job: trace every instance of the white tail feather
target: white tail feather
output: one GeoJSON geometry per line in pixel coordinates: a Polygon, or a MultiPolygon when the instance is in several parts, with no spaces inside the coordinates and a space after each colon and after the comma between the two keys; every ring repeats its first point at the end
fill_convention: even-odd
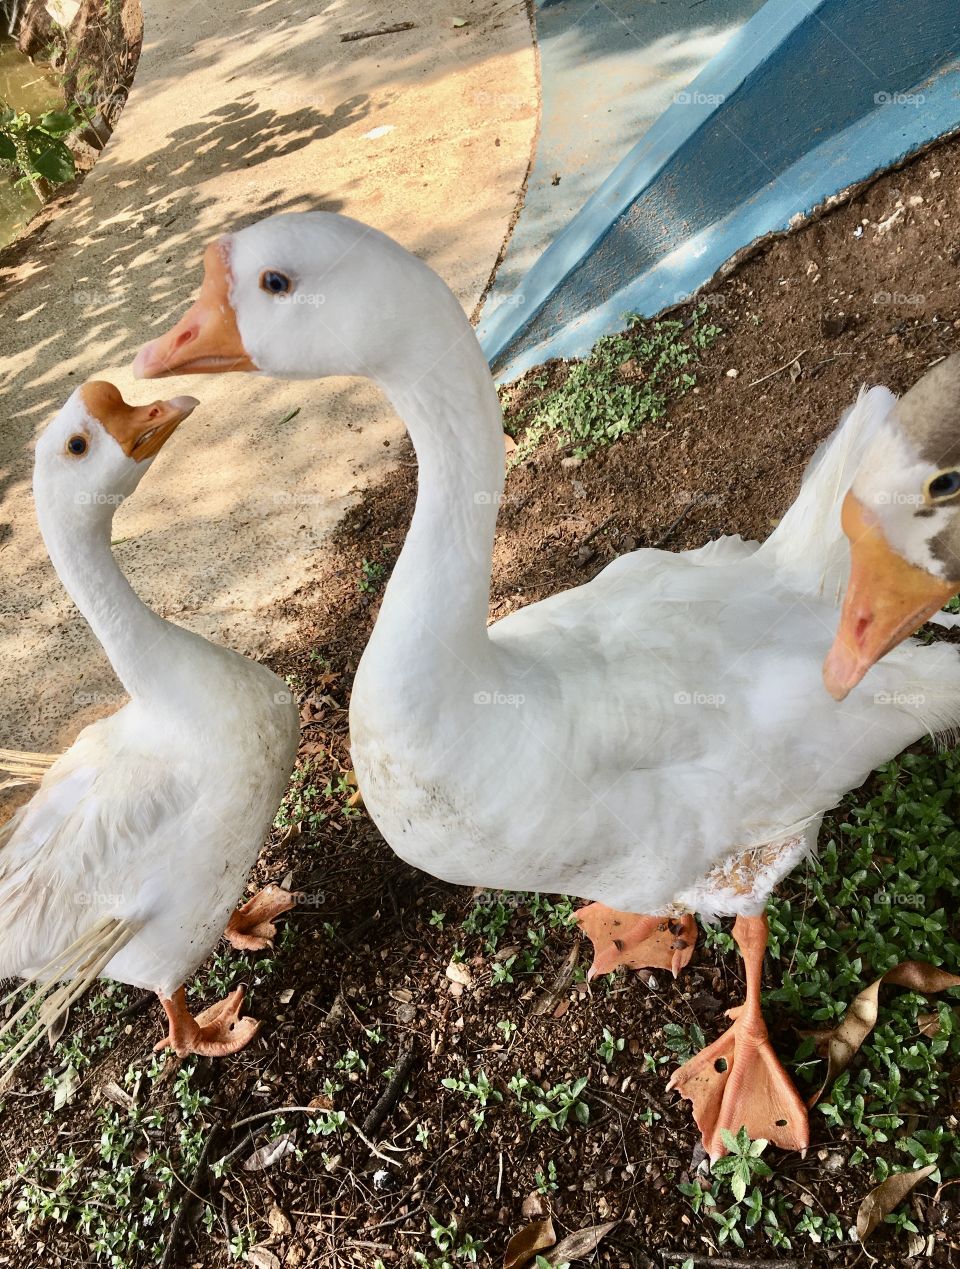
{"type": "Polygon", "coordinates": [[[126,945],[136,932],[136,925],[111,916],[98,922],[6,997],[0,1004],[6,1005],[24,992],[29,992],[24,1001],[0,1029],[0,1042],[6,1037],[36,1008],[37,1014],[24,1033],[0,1058],[0,1091],[4,1088],[17,1067],[37,1045],[53,1021],[86,993],[116,954],[126,945]]]}
{"type": "Polygon", "coordinates": [[[0,791],[10,788],[41,781],[46,772],[56,761],[59,755],[46,753],[19,751],[0,748],[0,773],[4,773],[9,777],[0,784],[0,791]]]}

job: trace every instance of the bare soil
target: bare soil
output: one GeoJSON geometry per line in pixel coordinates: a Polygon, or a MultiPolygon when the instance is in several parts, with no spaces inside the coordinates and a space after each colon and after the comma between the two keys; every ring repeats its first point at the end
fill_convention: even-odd
{"type": "MultiPolygon", "coordinates": [[[[589,989],[570,977],[578,937],[567,929],[550,930],[535,972],[496,986],[479,937],[460,928],[476,897],[417,873],[394,857],[366,816],[345,814],[336,781],[350,771],[347,713],[351,677],[375,619],[379,584],[363,589],[371,563],[390,568],[401,547],[415,496],[416,467],[408,450],[398,466],[369,490],[315,557],[314,577],[287,606],[300,635],[272,664],[292,677],[302,701],[303,760],[316,764],[314,809],[327,817],[277,835],[264,851],[255,882],[292,878],[312,898],[287,920],[295,928],[277,971],[257,987],[253,1011],[267,1023],[260,1039],[238,1057],[202,1065],[218,1134],[213,1161],[240,1147],[224,1175],[182,1179],[211,1198],[218,1216],[211,1234],[181,1226],[172,1263],[219,1267],[229,1263],[224,1228],[254,1224],[254,1241],[284,1267],[410,1265],[412,1252],[435,1254],[429,1215],[485,1241],[479,1264],[498,1264],[509,1237],[528,1222],[523,1206],[552,1159],[558,1186],[549,1203],[560,1234],[616,1219],[592,1263],[618,1269],[677,1263],[678,1253],[789,1264],[852,1266],[864,1257],[860,1249],[798,1245],[788,1256],[758,1242],[741,1252],[711,1248],[716,1224],[694,1216],[676,1187],[702,1157],[688,1107],[663,1091],[671,1063],[650,1074],[641,1055],[665,1056],[664,1024],[698,1022],[710,1038],[720,1030],[722,1011],[742,999],[738,960],[699,948],[690,967],[675,983],[665,974],[623,976],[589,989]],[[301,1151],[260,1172],[244,1171],[239,1164],[269,1138],[269,1119],[234,1129],[247,1115],[322,1099],[325,1078],[345,1083],[333,1104],[360,1126],[384,1092],[388,1071],[408,1049],[415,1055],[406,1087],[374,1135],[402,1150],[390,1167],[354,1131],[327,1138],[307,1135],[304,1116],[287,1115],[301,1151]],[[588,1075],[589,1126],[534,1131],[507,1094],[479,1131],[466,1116],[468,1102],[441,1082],[461,1075],[482,1068],[501,1093],[516,1070],[544,1085],[588,1075]],[[629,1042],[609,1067],[596,1054],[605,1027],[629,1042]],[[472,985],[453,984],[444,971],[457,947],[463,950],[472,985]],[[362,1056],[367,1069],[336,1069],[350,1050],[362,1056]],[[497,1024],[504,1019],[518,1026],[509,1042],[497,1024]]],[[[704,297],[723,334],[704,355],[696,390],[672,406],[667,421],[571,467],[549,442],[510,477],[496,545],[492,617],[586,580],[617,554],[654,543],[690,549],[723,532],[763,538],[794,496],[805,462],[864,382],[905,390],[933,361],[960,347],[960,142],[952,142],[887,175],[815,224],[767,246],[704,297]]],[[[89,1149],[102,1087],[133,1061],[143,1063],[160,1030],[153,1002],[130,1018],[128,1035],[87,1073],[67,1112],[51,1117],[52,1093],[36,1091],[49,1058],[36,1059],[21,1074],[0,1126],[7,1175],[30,1144],[89,1149]]],[[[808,1157],[776,1156],[778,1183],[798,1206],[812,1201],[850,1225],[870,1182],[861,1170],[823,1166],[842,1143],[817,1119],[808,1157]]],[[[83,1237],[52,1225],[27,1231],[16,1213],[16,1183],[0,1197],[1,1261],[16,1267],[92,1263],[83,1237]]],[[[949,1189],[939,1199],[913,1199],[913,1220],[936,1240],[930,1264],[960,1264],[960,1213],[949,1189]]],[[[520,898],[499,946],[515,950],[527,939],[530,899],[520,898]]],[[[903,1264],[903,1246],[880,1231],[870,1248],[882,1266],[903,1264]]],[[[774,1017],[774,1041],[791,1047],[803,1018],[774,1017]]],[[[779,983],[782,965],[768,965],[769,982],[779,983]]]]}

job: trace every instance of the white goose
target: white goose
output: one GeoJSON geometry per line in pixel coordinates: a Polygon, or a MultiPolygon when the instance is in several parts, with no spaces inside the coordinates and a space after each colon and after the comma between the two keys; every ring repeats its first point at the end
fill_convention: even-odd
{"type": "Polygon", "coordinates": [[[241,1015],[242,987],[194,1019],[186,1009],[183,984],[211,951],[224,930],[239,947],[264,947],[273,931],[270,918],[291,906],[291,895],[273,886],[233,911],[281,798],[296,755],[299,717],[283,682],[268,669],[164,620],[142,603],[121,573],[111,550],[111,524],[118,504],[133,492],[162,446],[197,403],[188,397],[133,408],[109,382],[90,382],[78,389],[40,437],[35,453],[34,492],[39,523],[54,568],[99,640],[131,699],[118,712],[85,728],[65,754],[52,761],[32,799],[0,830],[0,978],[22,977],[31,993],[3,1029],[10,1030],[40,1004],[39,1014],[0,1062],[7,1075],[44,1032],[100,975],[157,992],[169,1020],[168,1044],[178,1053],[225,1054],[243,1047],[258,1031],[259,1023],[241,1015]]]}
{"type": "Polygon", "coordinates": [[[597,900],[580,915],[597,948],[594,968],[685,963],[696,934],[690,912],[737,915],[734,932],[746,962],[747,998],[727,1033],[676,1073],[671,1084],[689,1097],[711,1155],[724,1152],[720,1129],[742,1126],[787,1148],[806,1146],[806,1109],[771,1048],[759,1003],[767,894],[815,844],[821,816],[873,769],[926,732],[960,723],[960,658],[951,646],[904,645],[872,670],[870,684],[839,702],[826,693],[821,675],[850,561],[840,524],[840,500],[857,478],[846,509],[873,522],[856,555],[857,578],[827,675],[834,694],[843,696],[871,664],[960,588],[960,470],[960,372],[956,359],[935,370],[899,404],[881,387],[862,395],[811,465],[796,502],[763,547],[729,537],[689,553],[644,549],[616,560],[590,583],[530,606],[487,628],[492,549],[504,468],[501,409],[485,359],[457,300],[429,268],[381,233],[335,214],[280,215],[221,238],[207,249],[200,297],[173,329],[141,350],[134,368],[142,377],[245,369],[288,378],[362,374],[380,386],[408,427],[420,464],[416,512],[356,677],[350,715],[353,759],[368,810],[391,847],[408,862],[453,883],[577,894],[597,900]]]}

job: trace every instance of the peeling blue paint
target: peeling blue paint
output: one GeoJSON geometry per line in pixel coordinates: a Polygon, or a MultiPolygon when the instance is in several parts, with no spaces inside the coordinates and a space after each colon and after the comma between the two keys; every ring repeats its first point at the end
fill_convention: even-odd
{"type": "Polygon", "coordinates": [[[690,295],[739,249],[808,212],[841,190],[902,159],[926,143],[960,127],[960,5],[950,0],[769,0],[666,111],[550,245],[519,285],[517,303],[502,304],[484,317],[478,332],[497,377],[505,380],[550,357],[584,355],[599,335],[620,328],[627,310],[651,314],[690,295]]]}

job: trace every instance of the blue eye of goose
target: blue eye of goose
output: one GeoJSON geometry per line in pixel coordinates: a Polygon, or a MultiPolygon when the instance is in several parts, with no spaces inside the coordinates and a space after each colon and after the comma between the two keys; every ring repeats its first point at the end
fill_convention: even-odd
{"type": "Polygon", "coordinates": [[[291,279],[286,275],[280,272],[272,270],[266,270],[261,274],[260,281],[261,289],[270,294],[279,295],[288,293],[292,287],[291,279]]]}
{"type": "Polygon", "coordinates": [[[74,435],[68,441],[67,446],[69,453],[76,456],[84,455],[88,447],[88,442],[86,437],[82,435],[74,435]]]}
{"type": "Polygon", "coordinates": [[[930,481],[928,488],[929,494],[932,499],[938,500],[954,496],[960,491],[960,471],[953,470],[940,473],[930,481]]]}

